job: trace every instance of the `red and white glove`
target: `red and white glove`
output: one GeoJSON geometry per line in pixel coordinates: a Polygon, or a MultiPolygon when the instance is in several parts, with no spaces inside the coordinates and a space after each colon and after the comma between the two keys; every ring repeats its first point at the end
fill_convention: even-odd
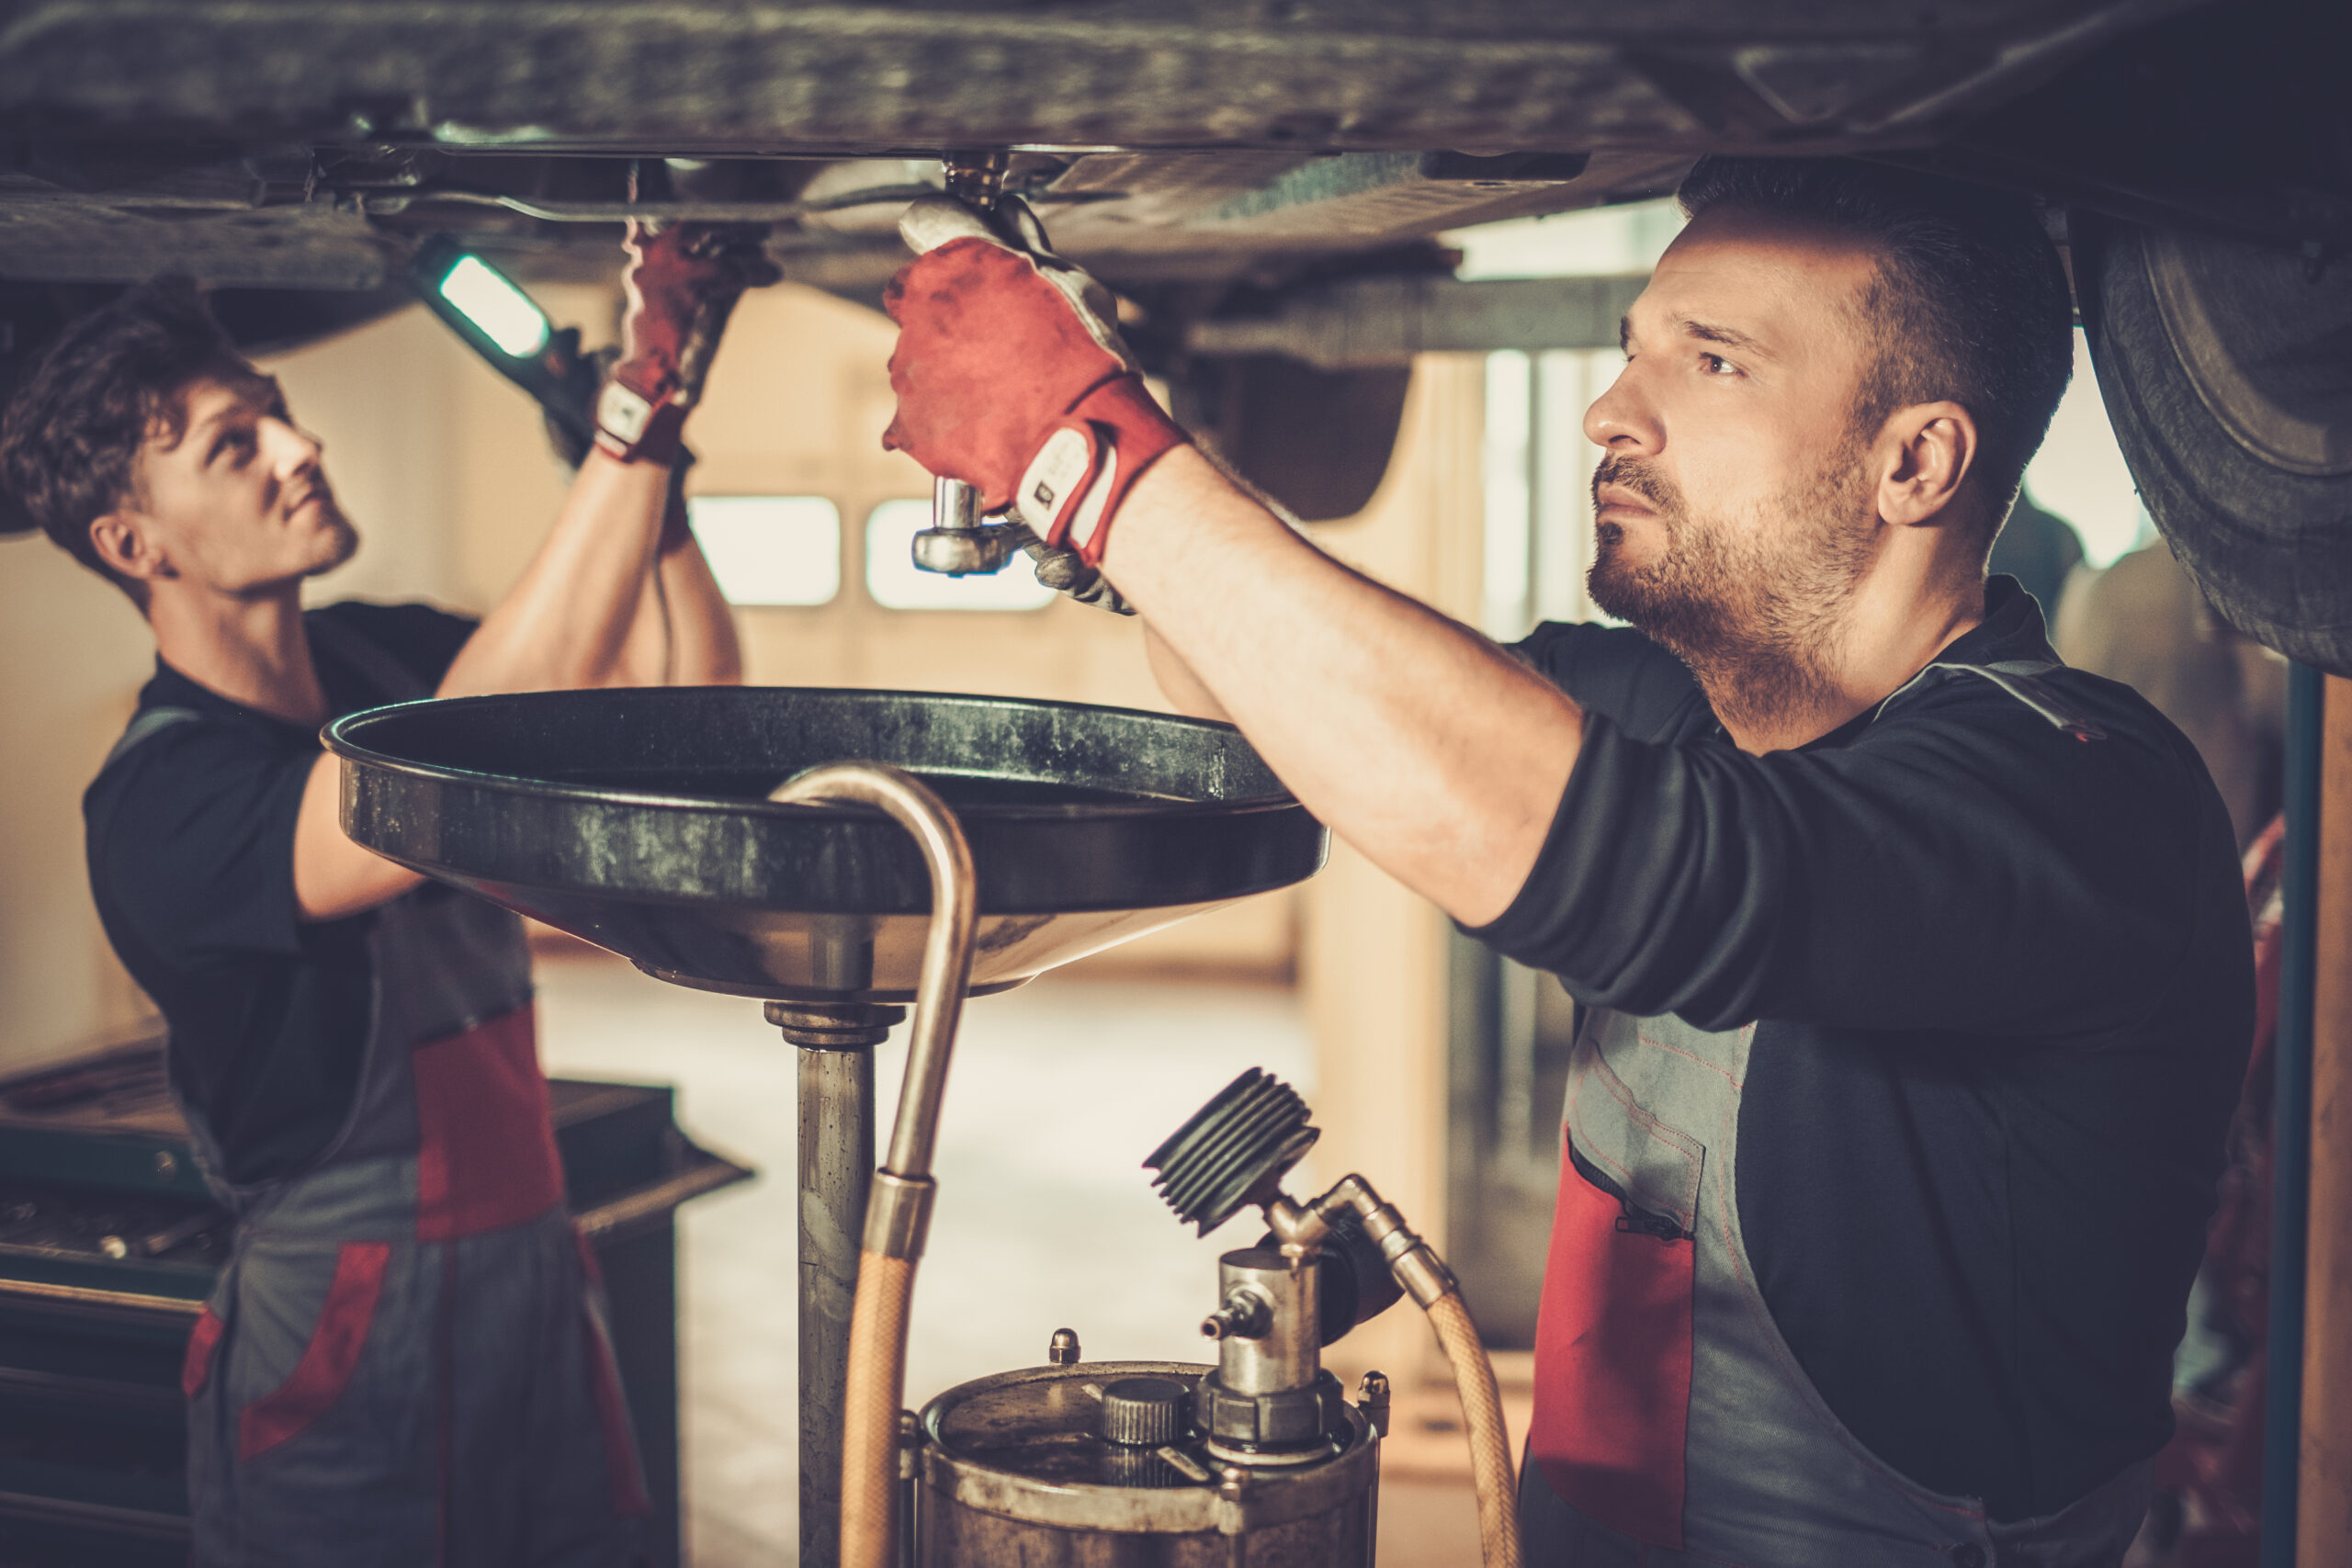
{"type": "Polygon", "coordinates": [[[909,454],[933,474],[976,486],[984,514],[1012,510],[1053,547],[1074,549],[1089,567],[1099,565],[1117,508],[1140,475],[1160,456],[1191,439],[1155,403],[1115,326],[1115,303],[1099,282],[1053,254],[1035,216],[1016,198],[1002,203],[992,220],[948,197],[916,200],[900,220],[901,233],[920,254],[889,282],[883,301],[901,331],[888,369],[899,406],[883,445],[909,454]]]}
{"type": "Polygon", "coordinates": [[[622,328],[622,350],[596,403],[597,445],[621,460],[670,464],[676,457],[684,417],[696,401],[727,321],[745,288],[774,283],[781,274],[764,254],[764,226],[688,222],[662,227],[631,220],[624,244],[630,259],[623,276],[628,303],[622,328]]]}

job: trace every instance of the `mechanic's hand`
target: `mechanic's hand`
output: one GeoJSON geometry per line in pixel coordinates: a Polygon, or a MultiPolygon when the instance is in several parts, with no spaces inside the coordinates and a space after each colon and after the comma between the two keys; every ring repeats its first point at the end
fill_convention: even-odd
{"type": "Polygon", "coordinates": [[[1086,568],[1099,567],[1111,524],[1126,492],[1153,460],[1189,439],[1153,401],[1115,325],[1115,304],[1098,282],[1051,253],[1040,224],[1018,198],[1006,200],[990,220],[948,197],[916,200],[900,220],[901,233],[921,254],[892,279],[883,298],[901,331],[889,367],[899,409],[883,445],[908,453],[934,475],[960,479],[979,489],[984,513],[1012,509],[1053,547],[1074,549],[1086,568]]]}
{"type": "Polygon", "coordinates": [[[630,259],[623,276],[627,298],[620,355],[597,403],[598,445],[625,461],[672,462],[686,412],[695,405],[729,313],[746,288],[774,283],[782,275],[763,252],[763,225],[685,222],[664,227],[631,220],[624,244],[630,259]]]}

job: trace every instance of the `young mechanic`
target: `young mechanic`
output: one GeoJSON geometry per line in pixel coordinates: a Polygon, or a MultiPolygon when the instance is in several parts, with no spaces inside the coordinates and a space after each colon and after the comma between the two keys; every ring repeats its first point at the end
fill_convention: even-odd
{"type": "Polygon", "coordinates": [[[2171,1431],[2170,1372],[2254,1015],[2249,934],[2228,818],[2189,743],[2131,690],[2060,666],[2035,602],[1984,563],[2070,374],[2068,282],[2032,211],[2006,197],[1857,163],[1707,160],[1681,187],[1690,221],[1623,324],[1626,368],[1584,419],[1599,447],[1594,601],[1633,627],[1548,625],[1509,651],[1333,562],[1227,480],[1145,394],[1100,288],[1043,250],[1033,222],[998,233],[944,200],[917,204],[903,226],[922,254],[894,283],[896,445],[1099,565],[1144,619],[1164,686],[1190,712],[1232,718],[1317,817],[1498,952],[1558,976],[1585,1012],[1565,1101],[1563,1175],[1537,1337],[1536,1403],[1521,1509],[1532,1563],[1943,1568],[2119,1563],[2145,1511],[2151,1461],[2171,1431]]]}
{"type": "Polygon", "coordinates": [[[276,385],[240,359],[187,283],[141,288],[67,329],[11,402],[0,447],[6,482],[50,537],[137,603],[157,642],[157,673],[85,800],[93,893],[113,946],[166,1017],[170,1073],[209,1183],[239,1220],[232,1254],[186,1355],[196,1562],[200,1564],[618,1564],[631,1561],[646,1495],[588,1256],[570,1221],[535,1043],[529,958],[516,918],[362,851],[337,826],[338,767],[317,736],[335,716],[409,697],[741,678],[729,613],[669,495],[679,431],[731,304],[766,263],[729,232],[684,226],[630,239],[625,347],[598,409],[604,431],[523,579],[481,624],[419,604],[300,607],[302,582],[347,560],[357,537],[276,385]]]}

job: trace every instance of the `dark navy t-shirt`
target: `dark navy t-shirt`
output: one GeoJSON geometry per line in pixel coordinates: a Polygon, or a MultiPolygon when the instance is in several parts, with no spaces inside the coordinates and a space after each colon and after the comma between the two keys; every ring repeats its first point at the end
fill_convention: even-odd
{"type": "MultiPolygon", "coordinates": [[[[302,793],[321,748],[316,729],[260,713],[198,684],[158,659],[156,675],[141,693],[140,714],[172,707],[196,716],[160,728],[102,770],[84,796],[88,862],[96,904],[115,952],[166,1018],[173,1085],[214,1131],[232,1182],[247,1183],[289,1173],[323,1149],[348,1113],[366,1043],[374,980],[367,943],[373,913],[318,923],[300,919],[292,882],[292,841],[302,793]]],[[[421,604],[384,606],[348,602],[308,614],[389,657],[429,692],[445,675],[475,623],[421,604]]],[[[335,716],[415,694],[390,691],[377,670],[345,661],[332,634],[311,637],[319,675],[335,716]]]]}
{"type": "MultiPolygon", "coordinates": [[[[2054,1511],[2164,1445],[2171,1430],[2170,1370],[2252,1033],[2252,946],[2230,821],[2195,750],[2152,705],[2120,684],[2063,668],[2040,680],[2104,735],[2082,739],[1991,679],[1935,670],[1872,712],[1798,750],[1751,757],[1731,744],[1682,663],[1633,629],[1551,625],[1520,649],[1587,710],[1585,739],[1547,843],[1511,908],[1476,935],[1522,964],[1556,974],[1579,1002],[1719,1030],[1758,1021],[1742,1100],[1736,1179],[1741,1223],[1764,1299],[1800,1364],[1840,1420],[1882,1460],[1929,1489],[1980,1498],[2005,1521],[2054,1511]]],[[[1987,617],[1939,657],[1963,665],[2052,660],[2037,606],[2009,578],[1988,583],[1987,617]]]]}

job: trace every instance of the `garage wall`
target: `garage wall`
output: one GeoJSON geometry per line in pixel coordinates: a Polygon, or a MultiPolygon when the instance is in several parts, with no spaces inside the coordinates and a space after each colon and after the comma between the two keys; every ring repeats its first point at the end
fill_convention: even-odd
{"type": "MultiPolygon", "coordinates": [[[[876,502],[928,495],[928,480],[910,460],[879,450],[890,406],[884,367],[891,329],[878,315],[810,291],[781,288],[755,295],[740,309],[695,426],[699,493],[819,493],[833,499],[844,518],[842,595],[821,609],[746,609],[741,621],[754,682],[950,689],[1161,708],[1131,624],[1065,601],[1031,614],[981,615],[883,611],[863,596],[861,524],[876,502]]],[[[89,902],[82,858],[79,795],[130,712],[153,658],[142,622],[122,597],[37,536],[0,543],[0,753],[10,764],[0,772],[0,1074],[136,1028],[145,1006],[107,950],[89,902]]],[[[298,420],[324,441],[329,472],[364,541],[353,562],[314,585],[314,603],[346,597],[423,598],[477,613],[493,604],[544,536],[562,496],[566,477],[548,452],[536,409],[419,308],[271,362],[298,420]]],[[[1193,922],[1118,954],[1124,965],[1290,977],[1299,952],[1297,900],[1274,897],[1193,922]]],[[[616,290],[574,287],[537,291],[558,322],[583,325],[592,343],[610,336],[618,302],[616,290]]]]}
{"type": "MultiPolygon", "coordinates": [[[[843,514],[842,594],[822,608],[741,611],[752,681],[961,690],[1161,707],[1131,623],[1061,601],[1035,613],[992,615],[887,612],[863,595],[861,524],[874,502],[929,493],[925,475],[878,446],[888,413],[887,322],[815,293],[774,289],[744,302],[695,424],[698,492],[825,494],[843,514]]],[[[146,1007],[105,945],[85,890],[77,801],[152,669],[152,646],[129,603],[40,539],[0,544],[0,1066],[6,1073],[139,1028],[146,1007]]],[[[476,612],[492,604],[545,534],[565,486],[532,407],[419,310],[274,362],[295,414],[325,442],[330,473],[365,542],[353,562],[317,585],[316,597],[426,598],[476,612]]],[[[1318,1044],[1316,1109],[1327,1134],[1314,1163],[1327,1179],[1360,1168],[1443,1247],[1444,927],[1440,915],[1341,844],[1328,871],[1297,893],[1251,901],[1091,962],[1105,967],[1297,978],[1318,1044]]],[[[1418,367],[1396,462],[1362,517],[1314,530],[1325,546],[1369,572],[1468,619],[1476,617],[1482,578],[1479,463],[1484,366],[1468,356],[1427,358],[1418,367]]],[[[1395,1314],[1347,1341],[1335,1363],[1351,1376],[1366,1364],[1410,1378],[1430,1352],[1419,1321],[1395,1314]]],[[[556,320],[609,332],[616,301],[610,290],[541,290],[556,320]]]]}
{"type": "Polygon", "coordinates": [[[143,622],[127,599],[38,536],[0,541],[0,1073],[134,1027],[145,1007],[107,948],[87,893],[79,806],[81,792],[121,729],[153,661],[143,622]]]}
{"type": "MultiPolygon", "coordinates": [[[[153,672],[153,644],[130,603],[38,536],[0,543],[0,1074],[143,1031],[153,1011],[111,954],[89,899],[83,852],[79,796],[134,707],[138,689],[153,672]]],[[[314,586],[314,602],[347,597],[427,598],[455,605],[488,602],[471,537],[487,526],[475,514],[524,513],[526,540],[536,540],[562,490],[529,406],[419,310],[264,364],[281,379],[297,419],[325,441],[330,475],[364,539],[356,559],[314,586]],[[499,476],[469,503],[469,480],[485,469],[499,476]]],[[[607,290],[548,290],[550,309],[610,319],[607,290]]]]}
{"type": "MultiPolygon", "coordinates": [[[[1311,1101],[1326,1134],[1309,1159],[1319,1180],[1361,1171],[1442,1255],[1446,1247],[1447,921],[1441,912],[1344,843],[1336,842],[1327,870],[1305,886],[1301,989],[1317,1050],[1319,1077],[1311,1101]]],[[[1480,465],[1485,366],[1480,355],[1426,355],[1417,362],[1396,456],[1379,492],[1360,518],[1312,531],[1323,546],[1350,565],[1466,623],[1476,624],[1485,581],[1480,465]]],[[[1347,1337],[1326,1359],[1350,1388],[1364,1370],[1383,1370],[1405,1387],[1440,1373],[1433,1340],[1419,1314],[1393,1311],[1347,1337]]]]}

